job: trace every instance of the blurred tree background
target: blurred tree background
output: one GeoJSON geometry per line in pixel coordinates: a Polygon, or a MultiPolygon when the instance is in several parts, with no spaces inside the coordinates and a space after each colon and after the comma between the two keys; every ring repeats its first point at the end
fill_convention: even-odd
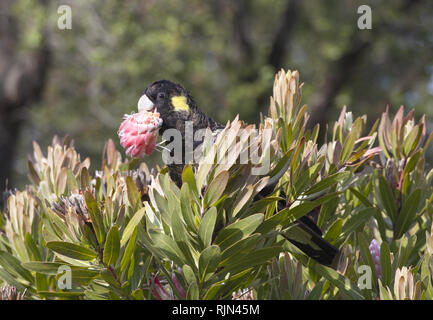
{"type": "MultiPolygon", "coordinates": [[[[261,111],[266,113],[275,72],[281,68],[299,70],[303,81],[304,103],[308,104],[312,122],[324,124],[335,119],[344,105],[357,115],[367,114],[371,122],[389,105],[394,113],[400,105],[416,109],[417,116],[427,113],[428,131],[432,130],[433,108],[433,2],[429,0],[380,1],[376,0],[319,1],[307,0],[197,0],[181,1],[159,0],[60,0],[0,0],[0,186],[3,191],[7,178],[11,187],[21,188],[26,182],[26,162],[35,139],[45,148],[54,135],[70,134],[83,158],[89,156],[93,163],[99,163],[104,141],[111,137],[118,146],[117,130],[124,114],[136,110],[136,104],[145,87],[154,80],[167,79],[181,83],[190,90],[201,108],[217,120],[225,122],[239,113],[241,119],[257,123],[261,111]],[[72,8],[72,30],[60,30],[57,25],[58,9],[63,4],[72,8]],[[372,11],[372,30],[358,29],[358,6],[369,5],[372,11]]],[[[149,160],[151,165],[158,162],[158,156],[149,160]]]]}

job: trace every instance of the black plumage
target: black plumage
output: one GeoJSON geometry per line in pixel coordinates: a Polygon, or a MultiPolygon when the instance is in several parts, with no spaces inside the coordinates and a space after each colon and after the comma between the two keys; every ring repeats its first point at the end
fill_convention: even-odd
{"type": "MultiPolygon", "coordinates": [[[[167,80],[160,80],[154,82],[145,89],[145,94],[155,105],[156,109],[163,121],[163,123],[159,131],[162,136],[167,129],[176,129],[182,134],[182,164],[169,164],[168,167],[171,179],[180,187],[183,182],[181,177],[185,162],[186,148],[186,144],[191,142],[185,141],[185,122],[190,121],[193,125],[193,131],[208,128],[213,131],[223,129],[224,125],[220,124],[204,113],[199,109],[190,93],[182,86],[167,80]],[[185,102],[189,108],[180,109],[173,105],[172,97],[185,97],[185,102]]],[[[200,145],[201,141],[193,141],[193,149],[200,145]]]]}
{"type": "MultiPolygon", "coordinates": [[[[193,125],[193,130],[204,129],[208,128],[213,131],[224,129],[225,126],[217,122],[200,110],[189,92],[182,86],[167,80],[160,80],[154,82],[145,89],[145,94],[153,104],[163,121],[162,127],[160,129],[160,134],[164,134],[165,130],[172,129],[176,129],[180,131],[182,135],[182,143],[183,157],[185,154],[185,146],[188,141],[185,141],[185,122],[190,120],[193,125]],[[181,104],[176,106],[173,102],[174,97],[183,97],[186,105],[181,104]]],[[[339,256],[339,250],[322,238],[322,231],[308,215],[306,215],[295,221],[293,225],[282,235],[307,255],[320,263],[328,266],[335,267],[339,256]]],[[[182,183],[181,177],[185,162],[183,160],[181,164],[169,164],[168,167],[171,179],[180,187],[182,183]]],[[[258,200],[267,196],[273,192],[276,186],[278,181],[274,181],[263,189],[254,200],[258,200]]],[[[278,203],[278,210],[283,210],[286,206],[286,202],[281,199],[278,203]]],[[[195,149],[202,141],[195,141],[193,148],[195,149]]]]}

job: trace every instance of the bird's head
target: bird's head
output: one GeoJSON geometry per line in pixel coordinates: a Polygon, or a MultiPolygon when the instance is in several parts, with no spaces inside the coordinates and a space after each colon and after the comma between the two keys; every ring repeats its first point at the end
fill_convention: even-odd
{"type": "Polygon", "coordinates": [[[185,139],[185,128],[187,121],[192,122],[194,130],[209,128],[214,129],[221,126],[201,111],[196,105],[190,94],[182,85],[166,80],[158,80],[147,86],[138,102],[138,113],[131,115],[126,115],[124,120],[119,129],[118,133],[121,140],[121,145],[127,150],[126,153],[134,157],[140,157],[145,153],[149,155],[154,151],[156,144],[156,138],[157,134],[163,135],[167,129],[175,129],[179,131],[183,139],[185,139]]]}
{"type": "Polygon", "coordinates": [[[175,128],[179,129],[180,125],[189,119],[196,107],[188,91],[182,85],[166,80],[158,80],[149,85],[145,90],[138,102],[138,108],[139,112],[158,112],[162,121],[162,126],[160,132],[161,135],[166,129],[175,128]]]}

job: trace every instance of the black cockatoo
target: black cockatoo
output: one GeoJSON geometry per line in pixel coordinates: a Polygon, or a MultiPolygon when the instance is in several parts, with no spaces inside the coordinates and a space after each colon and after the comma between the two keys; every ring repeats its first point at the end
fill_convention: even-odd
{"type": "MultiPolygon", "coordinates": [[[[222,130],[225,126],[215,121],[198,108],[189,92],[182,86],[167,80],[160,80],[154,82],[147,87],[139,100],[138,105],[139,113],[159,113],[159,116],[162,121],[155,124],[162,136],[167,129],[176,129],[182,134],[182,146],[183,150],[182,154],[185,155],[185,146],[187,142],[185,139],[185,123],[188,121],[193,124],[193,130],[204,129],[208,128],[214,132],[222,130]]],[[[339,254],[339,250],[322,238],[322,232],[312,219],[307,216],[303,216],[294,223],[289,232],[286,232],[285,237],[288,240],[310,257],[320,263],[328,266],[335,267],[339,254]]],[[[168,167],[171,178],[179,187],[182,183],[181,177],[185,162],[183,160],[181,164],[169,164],[168,167]]],[[[263,198],[272,193],[276,187],[277,181],[274,181],[268,185],[256,196],[256,200],[263,198]]],[[[155,136],[153,136],[153,143],[147,144],[151,146],[146,148],[146,154],[152,153],[155,148],[155,136]]],[[[285,201],[279,200],[277,209],[281,210],[286,207],[285,201]]],[[[194,141],[193,149],[202,143],[199,141],[194,141]]],[[[127,143],[121,144],[126,148],[134,148],[127,143]]]]}

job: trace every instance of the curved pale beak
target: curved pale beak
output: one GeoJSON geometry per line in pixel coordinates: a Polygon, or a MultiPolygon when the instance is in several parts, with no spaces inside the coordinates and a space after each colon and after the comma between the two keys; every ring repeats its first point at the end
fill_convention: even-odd
{"type": "Polygon", "coordinates": [[[140,98],[137,105],[138,107],[138,111],[141,112],[152,111],[153,113],[153,110],[155,107],[154,103],[150,100],[146,94],[145,94],[140,97],[140,98]]]}

